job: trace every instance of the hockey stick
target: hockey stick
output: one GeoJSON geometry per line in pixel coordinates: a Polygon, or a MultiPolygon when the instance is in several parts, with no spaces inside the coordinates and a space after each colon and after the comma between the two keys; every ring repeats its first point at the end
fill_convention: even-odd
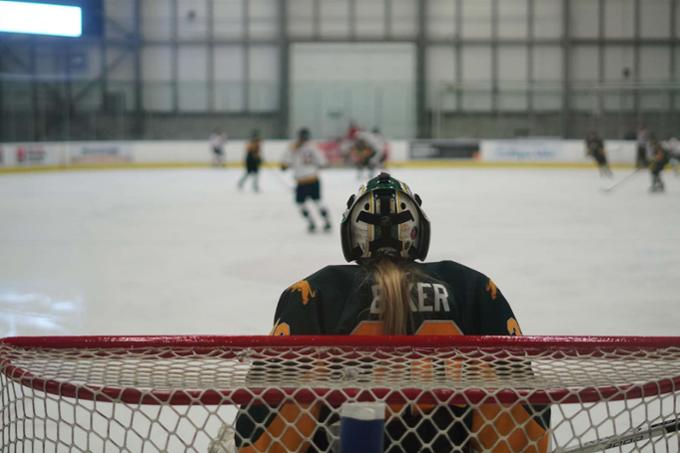
{"type": "Polygon", "coordinates": [[[553,453],[587,453],[603,451],[639,442],[646,439],[651,439],[661,435],[680,431],[680,419],[675,419],[654,424],[645,430],[640,427],[626,433],[619,435],[614,435],[598,440],[589,441],[577,447],[565,448],[559,448],[553,451],[553,453]]]}
{"type": "Polygon", "coordinates": [[[606,188],[602,188],[601,191],[605,193],[609,193],[614,190],[614,189],[630,179],[639,172],[643,168],[636,168],[634,171],[612,185],[606,188]]]}

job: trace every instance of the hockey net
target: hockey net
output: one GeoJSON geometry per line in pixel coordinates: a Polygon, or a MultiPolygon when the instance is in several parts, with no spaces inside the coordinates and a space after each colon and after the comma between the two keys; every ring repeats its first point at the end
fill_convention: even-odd
{"type": "Polygon", "coordinates": [[[251,427],[262,428],[264,423],[244,408],[265,407],[274,410],[283,422],[269,431],[265,451],[333,451],[337,446],[337,413],[344,402],[377,401],[386,402],[386,451],[604,451],[678,451],[677,422],[680,412],[680,338],[604,337],[29,337],[0,339],[0,452],[230,452],[239,440],[233,425],[238,412],[251,427]],[[548,421],[542,435],[531,429],[538,416],[548,421]]]}

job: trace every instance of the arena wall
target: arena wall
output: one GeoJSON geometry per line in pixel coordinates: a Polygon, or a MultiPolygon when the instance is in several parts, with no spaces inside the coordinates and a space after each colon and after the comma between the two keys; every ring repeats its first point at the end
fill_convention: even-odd
{"type": "MultiPolygon", "coordinates": [[[[212,157],[208,144],[204,141],[121,141],[0,143],[0,169],[8,170],[69,168],[107,166],[124,167],[128,166],[161,167],[205,166],[211,163],[212,157]]],[[[585,155],[583,142],[579,140],[566,140],[533,138],[531,139],[491,140],[479,140],[479,150],[469,159],[430,158],[424,159],[411,158],[410,142],[406,140],[391,141],[390,161],[395,165],[406,166],[428,166],[501,165],[506,164],[530,166],[534,165],[563,167],[588,165],[593,162],[585,155]]],[[[635,157],[635,141],[607,141],[606,146],[610,162],[617,165],[633,165],[635,157]]],[[[267,140],[263,146],[263,156],[266,163],[277,165],[290,142],[285,140],[267,140]]],[[[231,140],[226,147],[226,162],[228,166],[238,166],[244,159],[245,140],[231,140]]]]}

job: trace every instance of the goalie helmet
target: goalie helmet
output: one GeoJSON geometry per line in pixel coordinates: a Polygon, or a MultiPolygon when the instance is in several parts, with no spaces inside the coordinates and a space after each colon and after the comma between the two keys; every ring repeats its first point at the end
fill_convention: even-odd
{"type": "Polygon", "coordinates": [[[368,181],[366,186],[361,186],[358,193],[350,197],[341,224],[341,232],[343,255],[348,262],[381,256],[398,256],[403,258],[424,260],[427,255],[430,239],[430,222],[420,206],[422,202],[417,194],[413,194],[407,185],[384,172],[368,181]]]}

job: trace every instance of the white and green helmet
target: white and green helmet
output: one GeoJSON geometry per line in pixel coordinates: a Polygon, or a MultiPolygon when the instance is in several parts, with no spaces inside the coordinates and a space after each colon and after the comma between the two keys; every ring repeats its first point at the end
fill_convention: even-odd
{"type": "Polygon", "coordinates": [[[348,262],[382,256],[399,256],[403,258],[424,260],[427,255],[430,239],[430,222],[421,208],[422,201],[417,194],[413,194],[407,185],[384,172],[360,187],[359,192],[351,196],[347,203],[347,209],[344,214],[341,225],[342,244],[344,257],[348,262]]]}

